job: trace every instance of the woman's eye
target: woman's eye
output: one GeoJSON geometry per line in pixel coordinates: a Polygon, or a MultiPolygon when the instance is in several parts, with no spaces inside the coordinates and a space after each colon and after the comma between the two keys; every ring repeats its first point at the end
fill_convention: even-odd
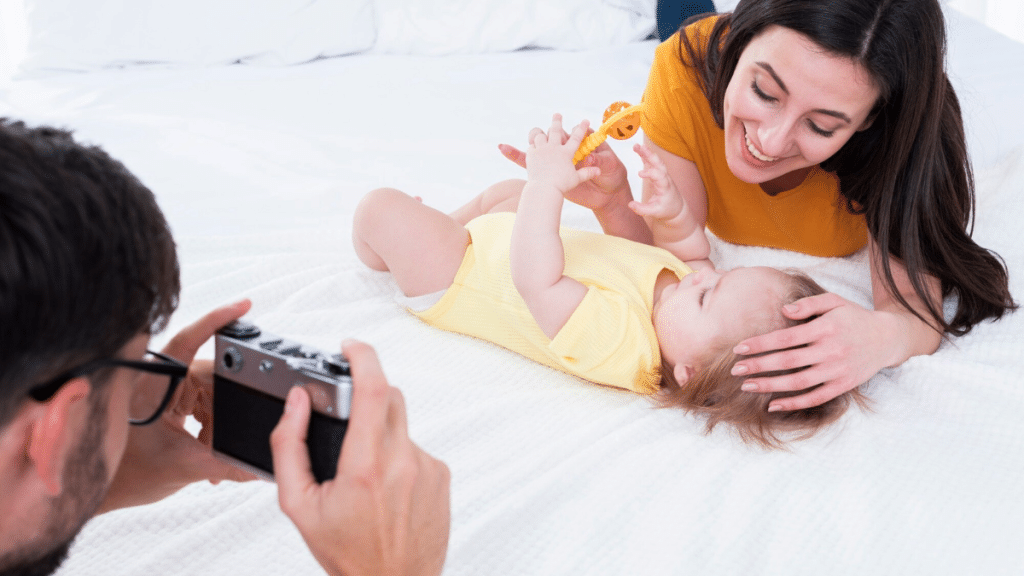
{"type": "Polygon", "coordinates": [[[828,131],[823,129],[818,126],[812,121],[808,119],[808,124],[812,131],[821,136],[826,137],[831,137],[835,132],[835,130],[828,131]]]}
{"type": "Polygon", "coordinates": [[[777,101],[777,98],[772,97],[760,89],[756,81],[753,81],[751,86],[753,91],[758,97],[767,102],[773,102],[777,101]]]}

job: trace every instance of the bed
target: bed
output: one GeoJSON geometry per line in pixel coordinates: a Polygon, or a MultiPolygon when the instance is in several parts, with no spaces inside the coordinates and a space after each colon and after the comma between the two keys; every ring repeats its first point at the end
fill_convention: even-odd
{"type": "MultiPolygon", "coordinates": [[[[640,100],[654,46],[654,0],[479,0],[365,0],[333,3],[224,0],[215,4],[186,0],[158,9],[121,1],[6,0],[0,18],[23,27],[17,70],[0,84],[0,114],[74,129],[81,140],[102,145],[154,190],[177,238],[183,281],[181,306],[157,345],[208,310],[246,295],[254,302],[249,318],[271,331],[333,351],[348,336],[376,346],[389,380],[405,394],[413,439],[452,470],[452,530],[444,575],[1024,574],[1024,315],[1017,313],[942,345],[937,353],[882,372],[864,386],[871,410],[853,409],[827,431],[780,452],[746,445],[725,427],[706,435],[700,418],[654,407],[648,398],[584,383],[486,343],[432,329],[401,309],[389,276],[364,269],[350,248],[351,216],[359,198],[374,187],[393,186],[451,210],[492,182],[525,174],[498,153],[497,143],[522,144],[532,126],[545,126],[556,110],[570,123],[597,118],[610,102],[640,100]]],[[[273,483],[194,484],[158,504],[110,513],[90,522],[75,543],[61,575],[322,574],[278,504],[273,483]]],[[[1024,46],[948,8],[949,68],[961,99],[978,186],[975,239],[1006,259],[1016,300],[1024,298],[1024,117],[1018,110],[1024,84],[1024,46]]],[[[863,305],[871,302],[866,255],[827,259],[715,241],[713,257],[724,268],[757,263],[803,269],[828,289],[863,305]]],[[[599,230],[590,213],[569,205],[564,223],[599,230]]],[[[638,184],[633,141],[612,142],[638,184]]]]}

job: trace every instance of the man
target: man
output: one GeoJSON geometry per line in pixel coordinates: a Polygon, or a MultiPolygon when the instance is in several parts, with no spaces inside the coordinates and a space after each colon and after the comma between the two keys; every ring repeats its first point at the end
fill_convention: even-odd
{"type": "MultiPolygon", "coordinates": [[[[172,338],[161,353],[147,352],[150,336],[164,328],[179,299],[179,270],[172,236],[151,192],[120,163],[98,148],[76,144],[69,132],[0,119],[0,506],[0,575],[50,574],[62,562],[75,535],[91,516],[118,508],[155,502],[194,481],[247,480],[249,476],[213,458],[207,433],[195,439],[182,426],[191,413],[209,430],[212,364],[192,359],[198,349],[219,327],[247,313],[251,304],[246,300],[214,310],[172,338]]],[[[408,437],[402,394],[387,384],[372,348],[350,341],[342,348],[352,365],[354,389],[350,421],[336,479],[318,486],[314,481],[304,443],[311,403],[306,392],[294,389],[271,439],[281,506],[300,531],[317,560],[332,574],[437,574],[441,572],[450,528],[448,468],[418,448],[408,437]]]]}

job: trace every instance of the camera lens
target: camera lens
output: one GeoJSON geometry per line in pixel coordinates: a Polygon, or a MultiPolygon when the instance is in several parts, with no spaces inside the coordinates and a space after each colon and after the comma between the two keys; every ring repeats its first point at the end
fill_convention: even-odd
{"type": "Polygon", "coordinates": [[[243,362],[242,354],[234,347],[228,347],[225,351],[222,357],[222,364],[228,371],[237,372],[242,368],[243,362]]]}

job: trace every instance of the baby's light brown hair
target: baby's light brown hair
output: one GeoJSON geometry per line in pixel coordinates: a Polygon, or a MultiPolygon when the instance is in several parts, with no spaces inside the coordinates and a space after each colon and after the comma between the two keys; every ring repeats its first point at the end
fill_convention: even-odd
{"type": "MultiPolygon", "coordinates": [[[[683,386],[679,385],[672,375],[671,367],[663,366],[662,391],[656,396],[660,407],[678,407],[706,418],[706,432],[710,433],[719,422],[732,425],[744,441],[757,444],[764,448],[785,448],[787,440],[799,440],[808,438],[837,420],[846,410],[852,401],[863,407],[867,406],[867,399],[856,388],[818,406],[799,410],[768,412],[768,405],[772,400],[805,393],[810,390],[774,393],[747,392],[740,389],[747,376],[735,376],[731,374],[732,365],[743,358],[731,351],[738,341],[717,350],[710,351],[702,364],[683,386]]],[[[819,284],[802,272],[787,270],[791,282],[788,291],[779,306],[826,292],[819,284]]],[[[794,321],[782,315],[780,310],[776,319],[744,338],[811,321],[814,317],[801,321],[794,321]]],[[[772,376],[795,372],[795,370],[765,373],[763,376],[772,376]]]]}

